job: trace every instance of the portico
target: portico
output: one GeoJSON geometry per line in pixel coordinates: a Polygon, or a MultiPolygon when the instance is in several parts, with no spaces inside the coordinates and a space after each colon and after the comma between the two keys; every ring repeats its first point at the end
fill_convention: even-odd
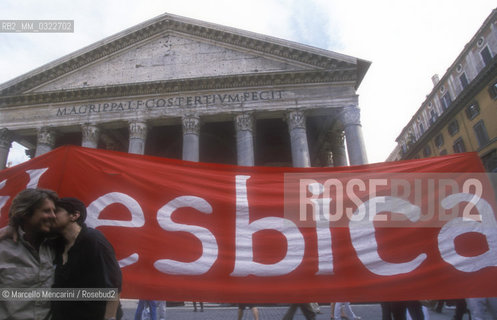
{"type": "Polygon", "coordinates": [[[70,144],[194,161],[220,162],[248,166],[282,165],[300,167],[342,165],[367,163],[356,91],[369,66],[369,62],[352,57],[283,40],[186,18],[165,14],[65,57],[0,86],[0,167],[5,167],[10,144],[16,141],[38,156],[64,144],[70,144]]]}

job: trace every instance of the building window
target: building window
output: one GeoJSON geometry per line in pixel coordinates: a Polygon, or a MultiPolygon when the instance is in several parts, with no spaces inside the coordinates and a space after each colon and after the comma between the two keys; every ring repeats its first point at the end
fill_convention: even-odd
{"type": "Polygon", "coordinates": [[[451,136],[453,136],[458,133],[459,129],[458,121],[456,120],[455,120],[450,123],[449,123],[448,127],[448,131],[451,136]]]}
{"type": "Polygon", "coordinates": [[[431,148],[429,146],[425,146],[423,149],[423,153],[424,157],[429,157],[431,154],[431,148]]]}
{"type": "Polygon", "coordinates": [[[431,110],[430,113],[430,117],[429,121],[430,125],[434,124],[436,121],[438,116],[436,111],[435,110],[431,110]]]}
{"type": "Polygon", "coordinates": [[[444,111],[448,109],[452,101],[451,100],[449,93],[447,92],[448,93],[444,94],[440,100],[441,103],[444,111]]]}
{"type": "Polygon", "coordinates": [[[481,120],[476,124],[475,124],[473,128],[478,141],[479,147],[481,147],[485,145],[489,142],[489,139],[487,131],[484,124],[483,120],[481,120]]]}
{"type": "Polygon", "coordinates": [[[457,153],[465,152],[466,151],[464,141],[463,142],[462,138],[458,138],[454,143],[453,148],[454,152],[457,153]]]}
{"type": "Polygon", "coordinates": [[[439,148],[443,146],[444,142],[443,134],[440,134],[436,136],[434,140],[436,147],[439,148]]]}
{"type": "MultiPolygon", "coordinates": [[[[487,172],[497,172],[497,150],[494,149],[489,153],[483,156],[481,159],[485,168],[487,172]]],[[[496,187],[494,184],[494,189],[496,189],[496,187]]]]}
{"type": "Polygon", "coordinates": [[[477,42],[477,45],[479,48],[483,46],[485,39],[482,37],[480,37],[477,42]]]}
{"type": "Polygon", "coordinates": [[[465,111],[466,111],[467,118],[471,120],[475,118],[480,113],[480,109],[478,104],[477,102],[473,102],[467,107],[465,111]]]}
{"type": "Polygon", "coordinates": [[[424,128],[423,123],[419,123],[420,136],[421,135],[423,135],[425,131],[424,128]]]}
{"type": "Polygon", "coordinates": [[[481,56],[485,66],[489,65],[491,63],[492,59],[488,46],[485,46],[485,47],[480,53],[481,56]]]}
{"type": "Polygon", "coordinates": [[[497,81],[493,83],[489,88],[489,92],[492,99],[497,99],[497,81]]]}
{"type": "Polygon", "coordinates": [[[459,78],[462,88],[463,89],[464,89],[469,85],[468,80],[465,73],[464,73],[460,75],[459,78]]]}

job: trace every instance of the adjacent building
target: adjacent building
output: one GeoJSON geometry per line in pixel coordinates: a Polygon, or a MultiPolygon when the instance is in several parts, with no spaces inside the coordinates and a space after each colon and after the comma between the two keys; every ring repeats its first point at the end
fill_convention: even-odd
{"type": "Polygon", "coordinates": [[[281,39],[169,14],[164,14],[66,56],[0,85],[0,166],[4,168],[11,143],[15,141],[27,148],[30,156],[38,156],[60,146],[69,144],[186,160],[244,165],[309,167],[367,163],[367,158],[362,135],[357,90],[371,63],[365,60],[281,39]]]}
{"type": "Polygon", "coordinates": [[[441,78],[437,74],[432,78],[434,86],[420,107],[396,139],[397,145],[386,161],[422,158],[463,152],[476,151],[480,156],[485,166],[488,171],[497,171],[497,9],[494,9],[477,32],[441,78]]]}

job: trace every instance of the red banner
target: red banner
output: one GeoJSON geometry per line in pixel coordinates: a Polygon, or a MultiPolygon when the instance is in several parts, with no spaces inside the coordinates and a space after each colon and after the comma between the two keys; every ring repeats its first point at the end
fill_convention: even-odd
{"type": "Polygon", "coordinates": [[[0,172],[0,225],[6,225],[11,198],[26,187],[41,187],[56,190],[60,196],[79,197],[88,207],[87,224],[102,231],[114,246],[123,274],[123,297],[176,301],[246,302],[269,303],[441,299],[481,296],[497,296],[497,225],[495,217],[494,195],[478,156],[472,153],[418,160],[334,168],[294,168],[242,167],[190,162],[67,146],[0,172]]]}

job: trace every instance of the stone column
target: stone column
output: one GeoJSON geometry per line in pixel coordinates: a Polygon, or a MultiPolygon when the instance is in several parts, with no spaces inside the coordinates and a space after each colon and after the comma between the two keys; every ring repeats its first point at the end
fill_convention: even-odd
{"type": "Polygon", "coordinates": [[[7,162],[8,157],[11,146],[13,140],[13,136],[12,132],[5,128],[1,128],[3,129],[0,129],[0,170],[6,168],[7,162]]]}
{"type": "Polygon", "coordinates": [[[182,117],[183,133],[183,144],[182,159],[190,161],[199,161],[199,145],[200,123],[200,118],[196,115],[186,115],[182,117]]]}
{"type": "Polygon", "coordinates": [[[291,141],[292,161],[294,167],[310,167],[310,157],[308,145],[306,129],[304,112],[297,110],[293,111],[289,111],[286,115],[291,141]]]}
{"type": "Polygon", "coordinates": [[[359,165],[368,163],[367,156],[362,133],[362,127],[360,121],[360,109],[353,105],[351,106],[345,107],[341,115],[341,119],[344,126],[345,135],[349,160],[351,165],[359,165]]]}
{"type": "Polygon", "coordinates": [[[235,122],[237,145],[237,161],[238,165],[245,166],[254,166],[254,144],[253,140],[254,120],[253,115],[248,113],[244,113],[235,116],[235,122]]]}
{"type": "Polygon", "coordinates": [[[131,121],[129,124],[129,145],[128,152],[135,154],[141,154],[141,155],[145,154],[145,145],[147,133],[147,124],[143,121],[131,121]]]}
{"type": "Polygon", "coordinates": [[[35,157],[39,156],[52,150],[55,144],[55,131],[51,128],[47,127],[43,127],[38,130],[37,139],[37,145],[35,153],[35,157]]]}
{"type": "Polygon", "coordinates": [[[342,131],[334,131],[331,138],[331,142],[332,146],[331,147],[332,151],[333,165],[334,167],[343,166],[347,166],[347,161],[344,140],[344,132],[342,131]]]}
{"type": "Polygon", "coordinates": [[[90,124],[86,124],[81,126],[82,132],[82,145],[83,147],[92,148],[97,148],[100,134],[100,132],[99,128],[95,125],[90,124]]]}

